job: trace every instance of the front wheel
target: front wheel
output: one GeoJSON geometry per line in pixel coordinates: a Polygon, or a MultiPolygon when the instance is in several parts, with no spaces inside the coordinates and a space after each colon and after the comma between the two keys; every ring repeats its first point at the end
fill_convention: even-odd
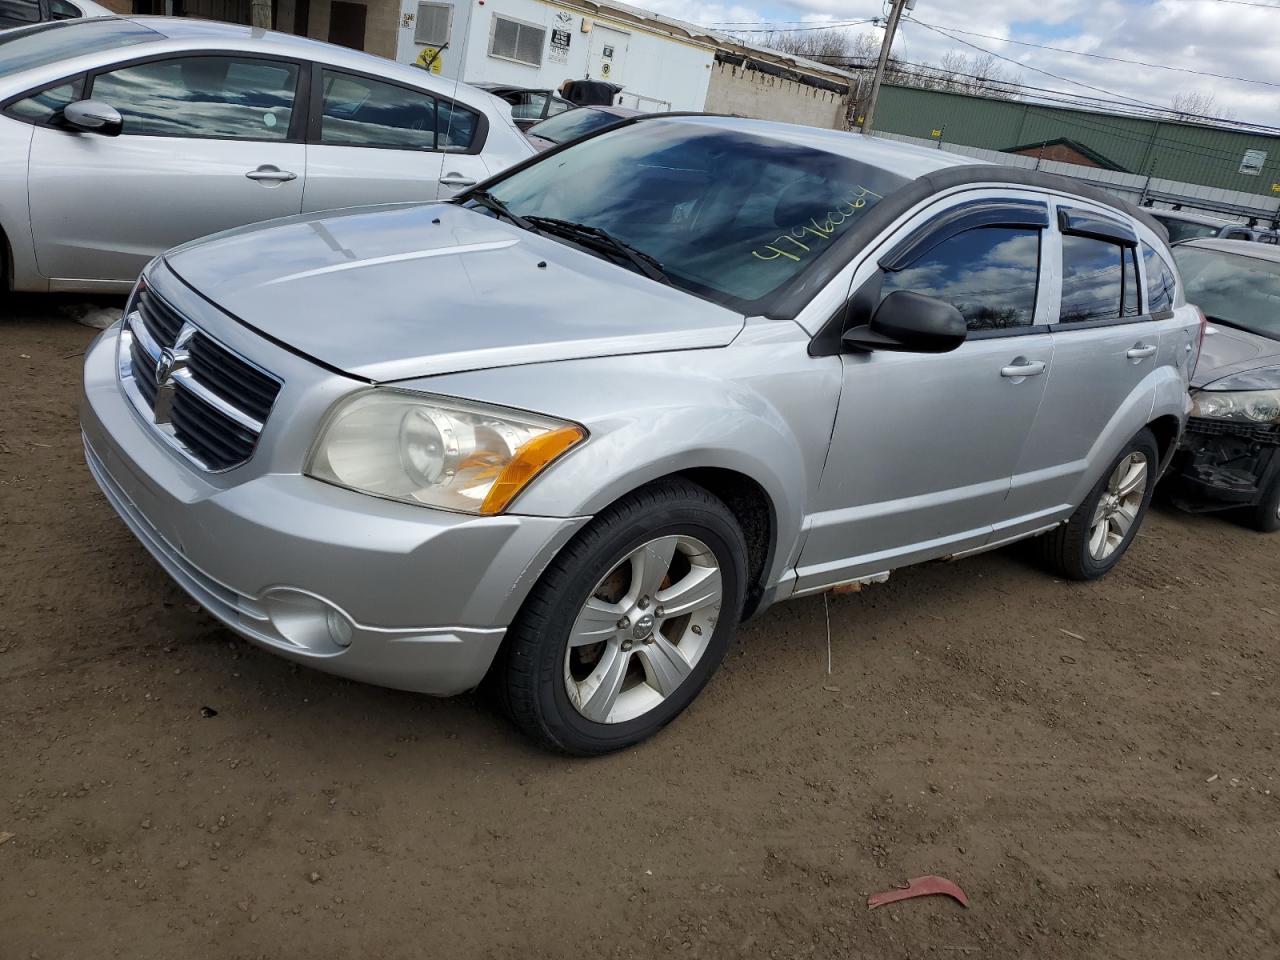
{"type": "Polygon", "coordinates": [[[1247,511],[1244,516],[1245,522],[1251,527],[1259,532],[1270,533],[1280,531],[1280,474],[1273,481],[1259,503],[1247,511]]]}
{"type": "Polygon", "coordinates": [[[1115,566],[1130,546],[1146,514],[1154,489],[1159,460],[1159,449],[1153,434],[1145,427],[1129,443],[1067,522],[1036,540],[1041,558],[1048,568],[1067,579],[1085,581],[1100,578],[1115,566]]]}
{"type": "Polygon", "coordinates": [[[501,678],[506,708],[519,727],[542,745],[578,756],[601,754],[632,745],[656,733],[689,705],[716,669],[737,628],[743,607],[747,572],[747,548],[737,521],[721,501],[693,483],[675,479],[646,487],[604,510],[560,553],[540,579],[508,633],[501,678]]]}

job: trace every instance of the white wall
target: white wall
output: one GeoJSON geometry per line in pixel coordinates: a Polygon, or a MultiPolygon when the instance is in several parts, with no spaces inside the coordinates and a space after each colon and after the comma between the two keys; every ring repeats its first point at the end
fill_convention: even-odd
{"type": "Polygon", "coordinates": [[[845,119],[847,104],[845,96],[746,68],[718,62],[713,69],[705,109],[709,112],[808,125],[839,130],[848,129],[845,119]]]}
{"type": "MultiPolygon", "coordinates": [[[[652,102],[640,104],[646,109],[703,110],[714,62],[714,50],[709,46],[692,43],[604,17],[591,16],[544,0],[488,0],[482,5],[455,0],[450,48],[440,56],[441,74],[456,78],[460,67],[464,82],[496,82],[557,89],[565,79],[602,79],[623,85],[625,93],[652,102]],[[491,31],[495,14],[545,29],[541,67],[489,55],[491,31]],[[599,28],[620,33],[608,33],[609,45],[615,47],[610,76],[601,75],[600,47],[605,35],[599,28]],[[552,31],[558,29],[569,33],[569,46],[562,63],[553,58],[552,31]],[[596,37],[596,57],[592,57],[593,33],[596,37]],[[590,32],[583,32],[584,20],[591,25],[590,32]]],[[[412,63],[420,53],[411,23],[401,27],[396,59],[412,63]]],[[[402,17],[416,14],[417,0],[402,0],[402,17]]]]}

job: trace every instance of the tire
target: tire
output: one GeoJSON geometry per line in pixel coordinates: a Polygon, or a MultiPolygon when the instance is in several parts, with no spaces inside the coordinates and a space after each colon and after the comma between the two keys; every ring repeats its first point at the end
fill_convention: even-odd
{"type": "Polygon", "coordinates": [[[1244,512],[1243,519],[1245,523],[1253,529],[1263,533],[1272,533],[1280,531],[1280,474],[1273,481],[1260,502],[1255,506],[1244,512]]]}
{"type": "Polygon", "coordinates": [[[518,728],[541,745],[570,755],[591,756],[619,750],[654,735],[689,705],[714,673],[737,630],[744,602],[748,564],[746,543],[735,517],[719,499],[688,481],[672,479],[644,487],[605,509],[554,559],[535,586],[509,630],[496,682],[503,687],[499,699],[518,728]],[[667,616],[658,592],[667,593],[669,605],[687,599],[691,612],[667,616]],[[669,548],[671,557],[665,575],[660,572],[669,548]],[[719,604],[709,600],[718,585],[719,604]],[[602,639],[584,644],[583,637],[602,639]],[[695,598],[704,605],[692,609],[695,598]]]}
{"type": "Polygon", "coordinates": [[[1068,521],[1034,541],[1040,560],[1050,571],[1064,578],[1079,581],[1095,580],[1109,572],[1127,552],[1145,517],[1155,488],[1160,457],[1158,444],[1150,430],[1143,428],[1108,466],[1102,477],[1068,521]],[[1122,466],[1138,456],[1145,459],[1145,484],[1140,497],[1130,498],[1131,517],[1121,536],[1121,528],[1130,508],[1114,512],[1104,531],[1101,557],[1095,536],[1099,527],[1095,522],[1101,510],[1111,514],[1112,497],[1118,488],[1116,482],[1122,466]]]}

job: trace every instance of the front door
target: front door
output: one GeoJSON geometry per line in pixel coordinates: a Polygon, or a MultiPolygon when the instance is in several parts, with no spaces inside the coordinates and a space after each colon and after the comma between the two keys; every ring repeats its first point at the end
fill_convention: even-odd
{"type": "Polygon", "coordinates": [[[51,279],[133,281],[150,259],[172,246],[224,229],[301,212],[306,149],[301,140],[305,110],[295,110],[300,70],[294,63],[241,56],[213,56],[155,60],[99,74],[91,80],[90,97],[112,105],[123,117],[123,133],[115,138],[39,125],[33,135],[28,182],[33,235],[40,272],[51,279]]]}
{"type": "Polygon", "coordinates": [[[596,24],[592,29],[589,49],[588,68],[589,79],[606,81],[620,85],[625,83],[625,64],[629,39],[629,33],[596,24]]]}
{"type": "Polygon", "coordinates": [[[1021,201],[988,207],[981,202],[952,206],[881,260],[882,267],[854,296],[852,322],[866,321],[881,300],[895,290],[910,290],[950,302],[967,318],[970,338],[953,352],[938,355],[880,352],[843,354],[843,387],[829,454],[820,484],[818,502],[798,566],[798,592],[887,571],[914,562],[985,546],[1006,513],[1011,479],[1036,418],[1054,358],[1052,338],[1037,316],[1041,237],[1047,224],[1047,204],[1021,201]]]}

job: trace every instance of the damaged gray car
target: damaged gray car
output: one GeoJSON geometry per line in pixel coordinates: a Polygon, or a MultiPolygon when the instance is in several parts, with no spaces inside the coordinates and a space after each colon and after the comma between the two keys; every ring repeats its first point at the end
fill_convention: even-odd
{"type": "Polygon", "coordinates": [[[1177,245],[1173,251],[1184,281],[1186,298],[1205,311],[1209,323],[1202,354],[1192,382],[1193,410],[1169,484],[1175,504],[1191,511],[1230,510],[1252,528],[1265,532],[1280,532],[1280,248],[1245,241],[1202,239],[1177,245]]]}

